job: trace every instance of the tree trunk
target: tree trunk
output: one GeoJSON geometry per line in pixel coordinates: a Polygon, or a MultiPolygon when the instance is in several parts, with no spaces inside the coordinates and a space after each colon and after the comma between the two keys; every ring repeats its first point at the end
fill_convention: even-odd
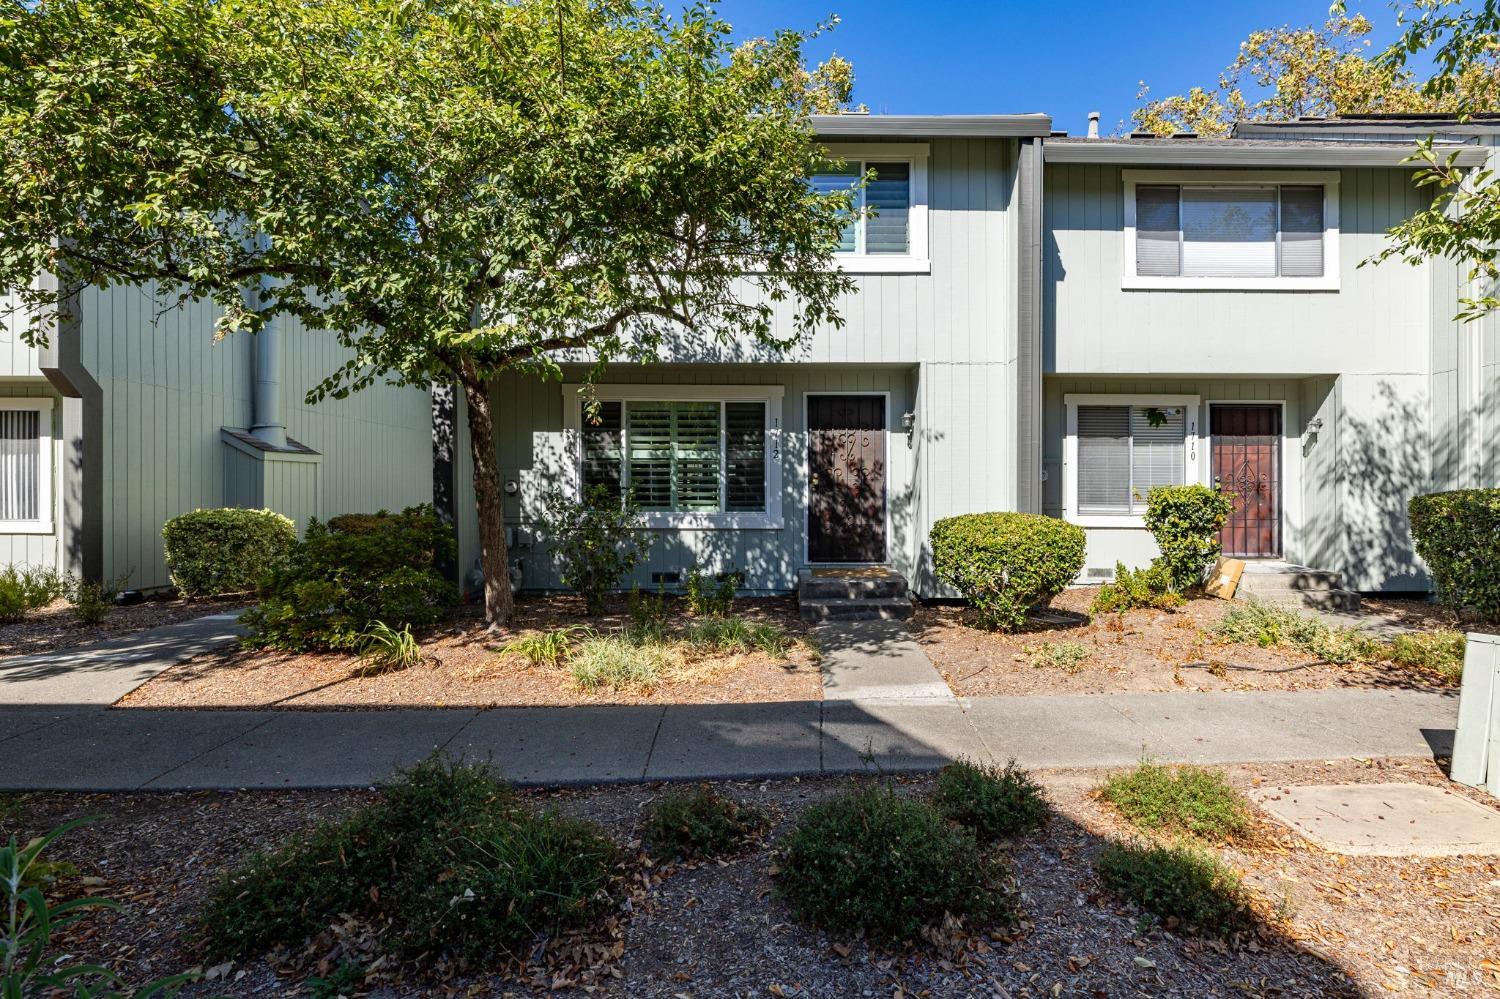
{"type": "Polygon", "coordinates": [[[512,612],[513,602],[509,579],[502,490],[493,430],[493,422],[488,387],[477,371],[472,361],[466,359],[462,363],[460,375],[466,401],[474,470],[474,483],[484,582],[484,602],[485,620],[491,627],[506,624],[512,612]]]}

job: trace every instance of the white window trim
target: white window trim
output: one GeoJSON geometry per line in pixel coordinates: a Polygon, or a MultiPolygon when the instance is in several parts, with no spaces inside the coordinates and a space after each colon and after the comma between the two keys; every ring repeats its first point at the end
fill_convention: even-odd
{"type": "Polygon", "coordinates": [[[863,274],[906,273],[931,273],[928,225],[928,164],[930,149],[926,143],[847,143],[843,144],[826,144],[824,148],[831,159],[849,161],[906,162],[910,167],[909,247],[907,255],[891,254],[841,253],[833,255],[838,267],[848,273],[863,274]]]}
{"type": "Polygon", "coordinates": [[[1100,405],[1154,406],[1160,407],[1179,406],[1184,407],[1185,427],[1185,456],[1184,481],[1188,484],[1204,483],[1205,466],[1201,458],[1205,451],[1206,437],[1200,430],[1202,424],[1201,397],[1197,395],[1065,394],[1064,399],[1066,410],[1066,428],[1063,465],[1065,520],[1085,527],[1144,528],[1144,517],[1140,515],[1124,515],[1080,514],[1078,506],[1078,446],[1077,423],[1079,406],[1100,405]]]}
{"type": "MultiPolygon", "coordinates": [[[[717,530],[780,530],[783,526],[781,485],[782,481],[782,416],[784,386],[704,385],[616,385],[594,385],[594,396],[601,401],[683,401],[716,402],[758,401],[766,403],[766,510],[762,512],[716,512],[642,511],[640,517],[645,527],[654,529],[717,530]]],[[[584,385],[571,383],[563,385],[565,463],[563,489],[565,496],[575,502],[581,501],[582,491],[584,385]]]]}
{"type": "Polygon", "coordinates": [[[1276,290],[1336,291],[1340,288],[1339,237],[1339,193],[1340,175],[1338,171],[1144,170],[1123,170],[1123,214],[1122,290],[1276,290]],[[1243,278],[1221,277],[1143,276],[1136,274],[1136,188],[1140,185],[1170,185],[1229,188],[1271,184],[1302,185],[1321,185],[1324,191],[1324,274],[1319,277],[1259,277],[1243,278]]]}
{"type": "Polygon", "coordinates": [[[52,475],[54,452],[52,429],[53,400],[45,397],[31,398],[0,398],[0,410],[33,410],[39,412],[39,441],[38,510],[41,517],[37,520],[0,520],[0,534],[50,534],[54,533],[52,475]]]}

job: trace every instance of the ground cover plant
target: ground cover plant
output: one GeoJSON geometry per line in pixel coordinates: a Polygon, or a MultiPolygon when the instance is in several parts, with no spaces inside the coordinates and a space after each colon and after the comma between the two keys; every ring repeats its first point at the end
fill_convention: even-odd
{"type": "Polygon", "coordinates": [[[1021,836],[1040,828],[1047,820],[1049,808],[1040,786],[1012,759],[1004,767],[961,759],[944,767],[937,777],[932,796],[933,802],[946,818],[969,829],[984,843],[1021,836]]]}
{"type": "Polygon", "coordinates": [[[1387,645],[1378,638],[1353,628],[1332,626],[1321,620],[1301,613],[1293,608],[1273,603],[1250,600],[1233,602],[1212,634],[1220,641],[1254,644],[1264,648],[1279,646],[1291,647],[1329,663],[1342,664],[1379,661],[1387,657],[1387,645]]]}
{"type": "Polygon", "coordinates": [[[1448,684],[1458,684],[1462,678],[1466,641],[1466,636],[1459,631],[1442,630],[1434,632],[1418,632],[1397,634],[1390,639],[1389,657],[1392,662],[1407,667],[1432,673],[1448,684]]]}
{"type": "Polygon", "coordinates": [[[950,915],[973,930],[1007,925],[1018,913],[1009,865],[1001,856],[982,851],[971,831],[951,824],[931,803],[899,794],[883,785],[855,789],[809,808],[785,837],[778,849],[776,890],[797,918],[816,928],[837,934],[865,934],[878,941],[909,941],[950,915]]]}
{"type": "Polygon", "coordinates": [[[286,567],[297,543],[296,527],[289,518],[268,509],[215,508],[195,510],[167,520],[162,530],[163,555],[173,583],[186,597],[206,597],[255,591],[268,578],[286,567]]]}
{"type": "Polygon", "coordinates": [[[1222,938],[1253,923],[1248,893],[1234,870],[1210,853],[1198,847],[1184,844],[1118,843],[1104,848],[1095,865],[1104,888],[1168,924],[1222,938]]]}
{"type": "Polygon", "coordinates": [[[1169,767],[1147,761],[1130,771],[1111,774],[1098,790],[1099,797],[1113,806],[1129,821],[1143,830],[1190,835],[1214,842],[1227,842],[1248,836],[1254,826],[1249,806],[1241,794],[1230,785],[1220,772],[1193,766],[1169,767]]]}
{"type": "Polygon", "coordinates": [[[1074,641],[1057,641],[1025,646],[1025,650],[1034,667],[1061,670],[1068,673],[1077,673],[1091,655],[1090,649],[1082,643],[1074,641]]]}
{"type": "Polygon", "coordinates": [[[704,784],[686,788],[678,787],[667,790],[652,805],[641,830],[653,853],[665,859],[678,858],[689,860],[717,858],[739,852],[769,831],[770,819],[763,810],[740,803],[704,784]]]}
{"type": "Polygon", "coordinates": [[[379,938],[381,951],[401,960],[429,964],[443,958],[479,967],[503,964],[529,953],[538,937],[588,924],[611,906],[620,853],[608,837],[586,822],[528,810],[488,768],[433,758],[403,773],[381,798],[344,818],[317,825],[276,848],[253,854],[221,878],[211,895],[201,922],[207,951],[214,959],[244,959],[277,945],[296,946],[347,912],[363,920],[379,938]]]}
{"type": "Polygon", "coordinates": [[[955,588],[976,610],[981,626],[1014,632],[1024,626],[1028,612],[1061,593],[1083,568],[1086,535],[1082,528],[1059,519],[1040,515],[1002,512],[962,515],[937,521],[929,534],[937,577],[955,588]]]}

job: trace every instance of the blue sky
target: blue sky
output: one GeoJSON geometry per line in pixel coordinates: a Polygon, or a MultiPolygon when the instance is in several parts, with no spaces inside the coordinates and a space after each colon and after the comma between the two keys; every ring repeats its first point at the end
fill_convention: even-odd
{"type": "MultiPolygon", "coordinates": [[[[843,23],[809,49],[815,60],[835,51],[854,63],[857,99],[877,113],[1010,113],[1045,111],[1054,115],[1054,127],[1081,135],[1089,110],[1101,110],[1103,131],[1108,133],[1135,108],[1139,81],[1145,80],[1157,96],[1180,92],[1193,85],[1210,85],[1235,55],[1239,44],[1253,28],[1316,23],[1327,18],[1328,0],[1277,0],[1113,3],[1076,0],[1072,3],[972,2],[934,0],[722,0],[718,9],[742,37],[767,34],[779,27],[809,28],[829,13],[838,13],[843,23]]],[[[1377,47],[1395,38],[1394,13],[1387,4],[1350,1],[1349,11],[1365,13],[1375,26],[1377,47]]]]}

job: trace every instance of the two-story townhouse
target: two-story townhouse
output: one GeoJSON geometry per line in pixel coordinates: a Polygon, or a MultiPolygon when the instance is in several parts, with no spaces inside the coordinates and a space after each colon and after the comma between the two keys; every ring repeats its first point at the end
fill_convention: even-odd
{"type": "MultiPolygon", "coordinates": [[[[857,281],[840,330],[823,330],[787,356],[685,341],[653,364],[616,364],[596,387],[597,419],[589,419],[583,367],[566,366],[563,384],[514,374],[493,389],[514,576],[524,589],[559,585],[537,522],[547,494],[630,490],[657,542],[629,585],[672,584],[690,568],[743,571],[748,591],[785,592],[811,567],[889,566],[923,595],[941,595],[925,540],[935,519],[976,510],[1044,511],[1080,522],[1090,531],[1085,582],[1155,554],[1141,521],[1141,496],[1155,483],[1219,481],[1242,497],[1225,544],[1236,555],[1332,568],[1360,591],[1426,588],[1406,530],[1405,500],[1431,487],[1496,482],[1496,421],[1484,417],[1500,380],[1494,328],[1452,322],[1462,284],[1453,264],[1362,263],[1385,244],[1387,229],[1429,202],[1405,159],[1418,135],[1433,133],[1469,167],[1487,162],[1494,125],[1439,130],[1432,121],[1357,134],[1245,126],[1238,138],[1066,138],[1043,115],[951,116],[842,115],[815,119],[818,135],[847,166],[812,179],[823,187],[874,175],[861,196],[878,214],[848,228],[836,259],[857,281]]],[[[343,401],[303,406],[302,393],[341,358],[328,338],[293,328],[214,344],[207,308],[163,310],[141,291],[85,292],[74,323],[41,352],[9,339],[0,419],[0,539],[6,561],[61,565],[149,586],[165,583],[158,533],[166,517],[200,505],[269,505],[299,519],[435,500],[455,516],[464,580],[478,565],[477,527],[463,405],[448,390],[373,389],[343,401]]]]}

